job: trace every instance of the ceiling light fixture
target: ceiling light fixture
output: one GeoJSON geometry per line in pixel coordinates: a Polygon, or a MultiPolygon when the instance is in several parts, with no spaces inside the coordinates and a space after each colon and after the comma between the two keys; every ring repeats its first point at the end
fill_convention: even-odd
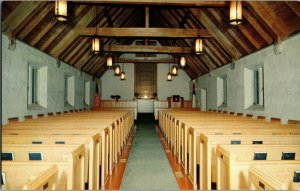
{"type": "Polygon", "coordinates": [[[121,70],[119,65],[117,63],[114,68],[114,75],[116,76],[120,76],[121,70]]]}
{"type": "Polygon", "coordinates": [[[229,21],[231,25],[238,25],[242,23],[242,1],[231,1],[230,4],[230,21],[229,21]]]}
{"type": "Polygon", "coordinates": [[[174,57],[174,64],[171,71],[172,76],[178,76],[178,68],[176,64],[175,55],[174,57]]]}
{"type": "MultiPolygon", "coordinates": [[[[172,81],[172,75],[170,71],[170,62],[169,64],[169,71],[168,69],[169,72],[167,74],[167,81],[172,81]]],[[[169,57],[170,59],[170,54],[169,57]]]]}
{"type": "Polygon", "coordinates": [[[181,56],[180,61],[180,67],[184,68],[186,65],[186,58],[183,56],[181,56]]]}
{"type": "Polygon", "coordinates": [[[67,1],[65,0],[56,0],[55,3],[55,19],[59,21],[66,21],[68,20],[67,11],[67,1]]]}
{"type": "Polygon", "coordinates": [[[171,72],[172,70],[172,76],[178,76],[178,67],[175,65],[173,65],[171,72]]]}
{"type": "MultiPolygon", "coordinates": [[[[120,76],[120,77],[122,81],[125,80],[126,80],[125,72],[124,61],[122,64],[122,68],[123,68],[121,73],[120,76]]],[[[124,52],[123,54],[123,59],[124,57],[124,52]]]]}
{"type": "Polygon", "coordinates": [[[198,27],[197,25],[198,29],[198,36],[196,40],[195,41],[195,53],[198,54],[203,54],[203,40],[200,36],[199,30],[200,28],[200,11],[198,7],[198,16],[197,23],[198,27]]]}
{"type": "MultiPolygon", "coordinates": [[[[96,23],[96,29],[92,42],[92,50],[94,53],[95,54],[99,54],[100,52],[100,40],[97,35],[98,35],[98,24],[96,23]]],[[[98,12],[97,6],[95,6],[95,18],[97,18],[98,12]]],[[[97,23],[98,19],[96,19],[96,21],[97,23]]]]}
{"type": "Polygon", "coordinates": [[[107,57],[107,65],[110,69],[113,65],[113,59],[111,55],[110,55],[108,56],[107,57]]]}

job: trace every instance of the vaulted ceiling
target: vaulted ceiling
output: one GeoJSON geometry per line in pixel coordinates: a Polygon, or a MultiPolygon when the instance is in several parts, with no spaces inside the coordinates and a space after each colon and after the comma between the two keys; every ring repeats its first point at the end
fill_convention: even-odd
{"type": "MultiPolygon", "coordinates": [[[[125,45],[130,45],[135,39],[144,39],[141,34],[139,37],[111,36],[105,36],[101,38],[101,45],[104,51],[96,56],[91,49],[91,36],[82,35],[85,29],[98,26],[102,28],[130,28],[137,28],[145,28],[146,13],[149,9],[149,28],[165,28],[180,29],[206,29],[211,37],[204,40],[204,54],[199,56],[193,53],[195,37],[180,38],[147,37],[159,41],[161,45],[166,46],[164,52],[171,50],[167,48],[177,47],[188,50],[184,52],[187,57],[187,66],[183,69],[193,79],[206,73],[274,43],[278,43],[290,36],[300,31],[300,3],[295,1],[276,1],[271,2],[253,1],[243,2],[243,23],[235,27],[229,25],[229,1],[200,1],[192,0],[182,1],[174,0],[170,2],[162,0],[146,0],[142,1],[130,0],[119,1],[115,0],[102,0],[100,1],[68,1],[68,9],[69,21],[64,23],[54,21],[54,2],[40,1],[3,1],[2,6],[2,31],[12,39],[18,39],[75,67],[96,77],[100,77],[107,69],[106,62],[107,49],[113,50],[115,45],[119,46],[114,54],[116,58],[123,52],[128,52],[125,45]],[[96,4],[99,10],[97,16],[95,10],[96,4]]],[[[179,54],[172,54],[176,59],[179,54]]]]}

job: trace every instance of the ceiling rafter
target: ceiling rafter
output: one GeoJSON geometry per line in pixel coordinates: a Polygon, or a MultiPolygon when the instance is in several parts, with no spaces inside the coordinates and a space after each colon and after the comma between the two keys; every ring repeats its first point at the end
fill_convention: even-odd
{"type": "Polygon", "coordinates": [[[211,52],[211,53],[215,54],[215,55],[219,60],[222,64],[226,64],[228,62],[228,58],[224,55],[222,51],[218,50],[217,47],[215,47],[212,43],[211,45],[211,40],[209,39],[207,39],[205,43],[207,49],[208,48],[211,52]]]}
{"type": "MultiPolygon", "coordinates": [[[[187,67],[191,67],[193,71],[197,71],[197,73],[204,73],[202,72],[206,70],[202,68],[202,62],[199,67],[198,65],[200,65],[192,61],[191,64],[188,64],[187,67]]],[[[160,19],[163,19],[164,23],[166,23],[170,26],[171,25],[170,22],[172,19],[172,17],[167,18],[162,14],[160,13],[162,12],[159,12],[160,14],[159,18],[161,18],[157,21],[160,21],[160,19]]],[[[177,43],[178,42],[180,46],[189,46],[189,45],[185,40],[181,40],[179,41],[178,39],[177,43]],[[183,42],[185,43],[182,43],[183,42]]],[[[188,58],[189,60],[193,60],[193,59],[191,55],[189,55],[188,58]]]]}
{"type": "Polygon", "coordinates": [[[248,9],[244,9],[243,11],[243,15],[246,19],[257,32],[259,36],[260,35],[268,44],[271,44],[273,41],[273,39],[269,32],[267,32],[267,31],[249,11],[248,9]]]}
{"type": "MultiPolygon", "coordinates": [[[[139,11],[135,10],[131,10],[133,11],[131,12],[126,16],[128,17],[124,16],[126,17],[121,17],[121,14],[115,19],[120,18],[122,18],[123,19],[120,24],[120,26],[123,26],[129,23],[131,21],[127,18],[134,16],[135,14],[136,16],[139,11]]],[[[92,67],[88,67],[86,70],[90,72],[92,70],[88,70],[91,68],[92,69],[94,69],[94,68],[97,64],[97,63],[101,66],[106,64],[104,62],[107,60],[105,59],[101,59],[101,57],[99,62],[95,62],[88,64],[92,67]]],[[[101,44],[103,44],[103,46],[109,42],[109,40],[113,41],[113,39],[107,39],[102,41],[105,41],[101,44]]],[[[95,72],[92,74],[95,75],[95,72]]],[[[124,13],[124,12],[125,11],[121,12],[124,13]]]]}
{"type": "Polygon", "coordinates": [[[65,50],[66,51],[61,52],[61,54],[57,57],[60,59],[64,60],[66,63],[69,57],[70,59],[70,54],[71,56],[73,55],[80,50],[80,43],[81,43],[85,40],[87,39],[80,37],[76,37],[78,38],[75,38],[72,42],[65,50]]]}
{"type": "Polygon", "coordinates": [[[47,3],[45,7],[40,11],[38,13],[29,23],[25,25],[21,31],[17,35],[19,39],[23,39],[39,24],[45,17],[49,16],[49,13],[52,12],[53,12],[54,6],[54,4],[52,3],[47,3]]]}
{"type": "Polygon", "coordinates": [[[224,1],[209,1],[189,0],[184,0],[186,1],[178,0],[169,1],[163,0],[146,0],[142,1],[138,0],[126,0],[128,1],[120,0],[110,0],[92,1],[89,0],[85,1],[75,1],[75,3],[86,4],[90,3],[93,4],[112,4],[131,5],[153,5],[172,6],[190,6],[209,7],[220,7],[227,6],[228,4],[228,2],[224,1]]]}
{"type": "Polygon", "coordinates": [[[50,53],[52,55],[56,58],[57,58],[61,51],[62,50],[64,50],[70,43],[70,39],[72,39],[76,37],[78,35],[76,31],[82,29],[80,28],[86,27],[87,23],[90,23],[93,17],[93,14],[94,12],[91,8],[85,15],[83,18],[81,18],[68,34],[52,49],[50,53]]]}
{"type": "Polygon", "coordinates": [[[298,0],[298,2],[296,1],[285,1],[285,4],[297,15],[300,19],[300,5],[298,0]]]}
{"type": "Polygon", "coordinates": [[[105,7],[104,10],[104,15],[107,20],[107,22],[110,24],[107,26],[111,27],[114,27],[114,25],[111,19],[111,17],[109,13],[108,7],[105,7]]]}
{"type": "MultiPolygon", "coordinates": [[[[45,43],[46,45],[47,46],[42,46],[41,49],[47,51],[45,52],[50,52],[55,48],[58,43],[62,41],[69,32],[72,31],[72,25],[76,23],[82,19],[90,9],[90,7],[88,6],[80,6],[75,12],[75,13],[74,17],[69,25],[58,25],[58,32],[56,32],[56,35],[51,35],[55,37],[56,38],[51,39],[49,43],[45,43]]],[[[58,57],[59,55],[55,56],[58,57]]]]}
{"type": "MultiPolygon", "coordinates": [[[[138,23],[141,22],[142,14],[143,14],[142,11],[136,10],[138,11],[132,11],[131,13],[124,17],[119,17],[123,19],[119,25],[119,27],[126,26],[133,26],[138,23]],[[132,20],[128,19],[131,18],[132,18],[132,20]]],[[[103,71],[98,68],[94,68],[96,64],[94,64],[92,65],[92,69],[94,69],[93,75],[100,76],[103,74],[101,73],[107,70],[107,68],[105,63],[106,61],[106,59],[104,59],[99,62],[100,63],[98,67],[100,67],[99,66],[104,68],[103,71]]],[[[109,39],[104,44],[104,45],[109,42],[109,39]]],[[[112,40],[111,38],[110,40],[112,40]]]]}
{"type": "Polygon", "coordinates": [[[243,38],[243,35],[239,34],[241,35],[235,34],[239,31],[235,29],[234,30],[232,26],[225,25],[225,23],[222,18],[220,11],[221,10],[216,10],[211,8],[206,10],[209,11],[206,13],[210,13],[213,17],[214,18],[210,17],[212,22],[216,21],[215,25],[216,24],[220,30],[222,30],[228,39],[232,39],[230,41],[233,43],[236,48],[240,48],[238,49],[243,51],[242,55],[243,54],[248,54],[252,52],[252,51],[243,40],[240,39],[243,38]]]}
{"type": "Polygon", "coordinates": [[[262,2],[256,1],[258,2],[252,3],[254,2],[247,2],[249,5],[249,11],[256,17],[258,21],[262,22],[264,27],[267,29],[272,36],[275,42],[279,42],[282,41],[282,40],[285,35],[281,28],[277,25],[277,21],[270,15],[268,10],[263,6],[262,2]]]}
{"type": "MultiPolygon", "coordinates": [[[[202,55],[202,56],[200,60],[203,60],[204,64],[206,62],[208,63],[210,67],[208,68],[214,68],[218,67],[216,65],[217,62],[211,59],[211,56],[207,55],[207,52],[205,52],[205,43],[207,39],[203,41],[204,45],[204,53],[206,54],[202,55]]],[[[193,46],[193,42],[191,42],[187,40],[186,41],[188,46],[193,46]]],[[[189,26],[189,27],[194,28],[198,28],[198,27],[194,25],[191,22],[189,26]]],[[[174,12],[175,10],[177,14],[181,14],[179,9],[175,9],[174,12]]]]}
{"type": "Polygon", "coordinates": [[[22,23],[27,16],[31,14],[31,12],[37,8],[41,3],[42,2],[31,1],[33,2],[21,2],[13,11],[2,23],[2,31],[3,31],[7,34],[13,33],[12,32],[19,26],[24,24],[22,23]]]}
{"type": "MultiPolygon", "coordinates": [[[[244,21],[243,22],[242,24],[235,27],[231,27],[231,29],[234,29],[233,32],[236,32],[238,37],[240,36],[244,36],[247,39],[246,42],[242,41],[245,45],[249,44],[252,49],[251,48],[251,52],[260,48],[261,48],[262,45],[258,41],[253,35],[251,32],[253,30],[249,30],[250,25],[244,21]]],[[[225,20],[224,17],[225,15],[225,18],[229,18],[229,11],[222,9],[220,9],[220,14],[223,15],[223,20],[225,20]]]]}
{"type": "Polygon", "coordinates": [[[33,19],[37,17],[37,14],[41,12],[47,4],[47,2],[39,2],[38,6],[35,7],[23,20],[20,24],[15,27],[17,28],[14,28],[11,32],[13,36],[17,36],[20,31],[23,31],[25,26],[28,25],[29,22],[33,19]]]}
{"type": "MultiPolygon", "coordinates": [[[[74,59],[73,63],[76,65],[82,60],[84,62],[83,58],[88,58],[92,56],[90,48],[91,46],[90,42],[91,42],[90,38],[83,37],[79,36],[87,41],[84,42],[79,46],[83,47],[79,50],[80,54],[77,53],[74,57],[74,59]]],[[[100,27],[106,26],[107,22],[107,19],[105,22],[101,23],[101,21],[102,20],[93,19],[89,25],[91,25],[93,22],[93,25],[95,25],[99,22],[100,23],[100,27]]],[[[80,68],[84,68],[85,63],[81,66],[80,64],[80,68]]],[[[112,8],[111,11],[115,11],[118,9],[112,8]]],[[[119,15],[115,15],[114,17],[118,18],[119,15]]],[[[102,18],[101,15],[100,18],[102,18]]]]}
{"type": "MultiPolygon", "coordinates": [[[[228,52],[232,58],[236,60],[242,56],[242,55],[235,47],[229,39],[224,34],[218,27],[215,23],[211,21],[210,17],[206,11],[203,11],[203,13],[201,16],[201,22],[206,28],[215,38],[224,48],[228,50],[228,52]]],[[[192,8],[191,7],[191,12],[196,15],[198,11],[192,8]]]]}
{"type": "MultiPolygon", "coordinates": [[[[39,41],[35,46],[36,46],[43,51],[45,51],[50,45],[57,37],[60,34],[64,31],[66,30],[64,29],[70,28],[70,26],[66,24],[62,24],[61,22],[55,22],[54,23],[51,27],[39,41]],[[54,34],[56,35],[53,35],[54,34]]],[[[75,14],[75,17],[79,15],[78,14],[82,13],[81,12],[86,6],[81,5],[77,10],[75,14]]],[[[53,23],[53,20],[52,22],[49,18],[49,22],[53,23]]],[[[55,57],[58,58],[58,57],[59,56],[55,57]]],[[[81,16],[83,16],[82,14],[81,16]]]]}
{"type": "MultiPolygon", "coordinates": [[[[119,52],[114,53],[114,57],[119,57],[123,51],[121,49],[131,44],[134,40],[147,38],[158,40],[162,46],[172,46],[172,50],[185,47],[191,50],[188,54],[177,54],[186,56],[188,61],[184,71],[192,78],[200,76],[210,71],[256,51],[270,44],[279,42],[300,31],[300,3],[287,1],[275,2],[243,2],[243,23],[233,28],[228,24],[229,10],[229,2],[221,1],[221,6],[214,2],[192,1],[201,4],[195,7],[191,1],[175,1],[175,6],[170,6],[174,1],[168,2],[161,0],[150,1],[155,4],[154,6],[149,2],[133,5],[128,0],[126,5],[117,3],[117,0],[112,3],[93,1],[68,1],[68,12],[71,19],[65,24],[58,22],[52,22],[54,14],[54,2],[28,2],[24,1],[16,2],[3,1],[2,6],[2,27],[4,33],[14,40],[16,38],[39,49],[64,62],[97,77],[102,76],[107,69],[105,52],[95,56],[91,51],[90,37],[81,37],[79,33],[87,27],[95,28],[96,24],[110,29],[105,28],[106,32],[120,28],[140,28],[145,27],[145,6],[150,6],[150,27],[155,28],[170,28],[161,30],[178,30],[194,31],[194,35],[185,34],[178,37],[177,34],[169,35],[136,35],[132,33],[128,39],[126,35],[109,35],[101,37],[101,46],[107,51],[108,46],[120,43],[117,47],[119,52]],[[204,40],[204,55],[200,56],[193,55],[194,43],[198,27],[209,32],[210,38],[204,40]],[[92,9],[97,4],[101,9],[96,18],[92,9]],[[198,8],[201,9],[199,22],[198,8]]],[[[156,52],[151,48],[149,52],[156,52]]],[[[170,51],[163,51],[169,54],[170,51]]],[[[94,31],[90,34],[94,36],[94,31]]]]}

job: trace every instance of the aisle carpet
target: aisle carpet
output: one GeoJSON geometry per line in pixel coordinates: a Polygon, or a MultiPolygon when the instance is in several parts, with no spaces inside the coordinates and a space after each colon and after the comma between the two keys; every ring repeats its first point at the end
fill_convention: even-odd
{"type": "Polygon", "coordinates": [[[138,119],[137,128],[134,140],[124,174],[120,189],[125,190],[179,190],[176,179],[171,168],[166,155],[160,142],[160,140],[155,128],[156,123],[154,119],[153,114],[139,114],[138,119]]]}

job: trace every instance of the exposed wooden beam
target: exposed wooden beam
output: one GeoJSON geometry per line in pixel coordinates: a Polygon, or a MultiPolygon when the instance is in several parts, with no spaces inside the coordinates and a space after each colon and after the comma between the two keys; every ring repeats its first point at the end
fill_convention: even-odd
{"type": "Polygon", "coordinates": [[[149,28],[150,26],[150,20],[149,13],[150,15],[149,10],[149,6],[146,6],[145,9],[145,28],[149,28]]]}
{"type": "Polygon", "coordinates": [[[207,47],[208,48],[209,48],[211,53],[215,54],[218,59],[224,64],[226,64],[228,62],[227,58],[222,51],[221,51],[216,47],[212,44],[211,43],[208,39],[205,43],[205,44],[207,47]]]}
{"type": "MultiPolygon", "coordinates": [[[[120,27],[129,26],[133,26],[140,22],[138,18],[141,18],[142,16],[142,11],[141,11],[137,9],[133,9],[131,13],[125,12],[127,13],[124,17],[123,13],[122,16],[120,16],[119,22],[117,26],[120,27]]],[[[88,73],[92,73],[94,74],[98,72],[100,71],[98,70],[107,70],[106,64],[106,59],[103,59],[106,57],[101,57],[104,58],[99,60],[101,61],[94,63],[96,62],[89,64],[92,66],[85,69],[90,72],[88,73]]],[[[106,44],[110,44],[110,41],[111,43],[113,39],[106,39],[106,40],[103,44],[104,47],[105,45],[106,44]]],[[[127,41],[130,41],[130,45],[132,42],[131,38],[130,40],[126,40],[125,42],[120,41],[121,44],[124,43],[126,44],[127,41]]],[[[118,19],[118,18],[119,17],[115,18],[118,19]]]]}
{"type": "MultiPolygon", "coordinates": [[[[218,27],[223,33],[231,42],[237,48],[241,47],[241,50],[248,54],[252,52],[252,51],[248,46],[249,44],[243,41],[243,34],[237,34],[238,30],[233,29],[233,27],[227,28],[226,29],[224,24],[223,26],[224,21],[222,17],[221,9],[220,11],[218,8],[218,10],[210,8],[211,9],[207,9],[210,14],[214,16],[215,20],[217,21],[216,25],[218,25],[218,27]]],[[[212,22],[213,22],[212,18],[211,21],[212,22]]]]}
{"type": "Polygon", "coordinates": [[[23,39],[40,23],[51,11],[53,12],[54,7],[54,3],[48,3],[45,8],[40,11],[33,19],[29,24],[25,25],[23,29],[22,30],[18,35],[18,38],[23,39]]]}
{"type": "MultiPolygon", "coordinates": [[[[147,57],[143,57],[141,58],[118,58],[118,62],[121,63],[172,63],[174,62],[174,58],[163,58],[147,57]]],[[[175,62],[178,62],[178,59],[175,59],[175,62]]]]}
{"type": "Polygon", "coordinates": [[[48,2],[40,2],[38,6],[29,13],[18,26],[16,26],[12,32],[13,36],[17,36],[20,32],[21,31],[23,31],[25,26],[26,26],[33,20],[39,16],[39,13],[43,11],[44,9],[45,11],[45,7],[47,3],[48,2]]]}
{"type": "Polygon", "coordinates": [[[191,0],[184,0],[186,1],[180,0],[174,0],[170,1],[164,0],[111,0],[91,1],[87,0],[85,1],[74,1],[74,3],[93,3],[93,4],[97,3],[102,4],[125,4],[144,5],[153,5],[180,6],[191,6],[210,7],[221,7],[228,6],[228,2],[224,1],[211,1],[191,0]]]}
{"type": "Polygon", "coordinates": [[[298,2],[294,1],[285,1],[285,2],[290,9],[300,18],[300,4],[298,0],[298,2]]]}
{"type": "MultiPolygon", "coordinates": [[[[131,11],[127,11],[125,17],[124,14],[114,14],[112,19],[116,26],[120,27],[125,26],[138,22],[138,19],[136,19],[141,17],[141,11],[140,11],[136,9],[132,9],[131,11]],[[118,20],[120,22],[115,22],[118,20]],[[130,18],[132,19],[129,19],[130,18]]],[[[100,59],[96,59],[96,61],[85,63],[84,64],[82,67],[84,66],[84,67],[86,72],[87,70],[90,75],[94,71],[97,71],[98,67],[104,65],[105,67],[105,63],[106,59],[100,59]],[[92,72],[91,69],[93,70],[92,72]]],[[[106,46],[104,45],[109,44],[115,39],[104,39],[102,42],[102,46],[106,46]]],[[[102,24],[101,27],[105,27],[107,26],[107,22],[102,24]]],[[[119,9],[123,11],[119,13],[125,13],[124,11],[124,7],[119,9]]],[[[89,52],[85,53],[88,54],[89,52]]],[[[111,10],[114,11],[114,9],[111,10]]],[[[90,51],[90,48],[89,49],[90,51]]]]}
{"type": "Polygon", "coordinates": [[[62,50],[64,50],[68,45],[69,47],[70,41],[71,43],[70,39],[75,39],[78,34],[76,31],[81,29],[87,26],[92,20],[94,15],[94,11],[91,9],[90,9],[83,18],[80,19],[72,30],[51,50],[50,54],[54,56],[54,57],[58,57],[58,56],[62,50]]]}
{"type": "Polygon", "coordinates": [[[248,10],[249,9],[244,9],[243,11],[243,15],[251,25],[260,35],[268,44],[271,44],[273,41],[272,37],[263,27],[258,21],[248,10]]]}
{"type": "MultiPolygon", "coordinates": [[[[224,34],[214,22],[212,22],[210,17],[207,14],[207,12],[203,11],[204,14],[201,15],[201,22],[206,28],[215,38],[228,52],[232,58],[237,59],[241,57],[242,55],[224,34]]],[[[195,15],[197,15],[197,10],[192,8],[191,7],[191,12],[195,15]]]]}
{"type": "MultiPolygon", "coordinates": [[[[108,37],[138,37],[142,38],[145,37],[149,37],[156,38],[154,37],[173,38],[195,38],[200,34],[201,37],[206,38],[211,37],[210,33],[207,30],[203,29],[199,29],[198,33],[198,29],[190,29],[168,28],[99,28],[98,31],[97,35],[99,36],[108,37]]],[[[95,35],[96,29],[97,28],[87,28],[77,32],[81,34],[79,35],[87,36],[91,36],[95,35]]]]}
{"type": "Polygon", "coordinates": [[[190,14],[189,13],[191,12],[187,11],[184,11],[185,13],[183,17],[182,18],[182,19],[179,24],[179,28],[185,28],[184,25],[185,25],[187,20],[190,18],[190,14]]]}
{"type": "Polygon", "coordinates": [[[248,3],[252,8],[252,12],[255,13],[255,18],[256,16],[258,20],[261,21],[268,31],[269,31],[273,38],[275,42],[280,42],[284,38],[285,34],[282,27],[278,26],[278,23],[276,19],[274,19],[270,13],[269,9],[268,11],[267,9],[264,2],[258,2],[260,1],[252,2],[249,1],[248,3]]]}
{"type": "Polygon", "coordinates": [[[163,46],[137,45],[138,46],[124,45],[115,45],[111,46],[105,46],[103,47],[103,51],[108,52],[119,52],[142,53],[153,53],[176,54],[181,53],[185,54],[189,54],[194,52],[192,48],[188,47],[181,47],[163,46]]]}
{"type": "Polygon", "coordinates": [[[105,7],[104,10],[104,15],[106,18],[109,24],[109,27],[114,27],[111,17],[109,13],[108,7],[105,7]]]}
{"type": "Polygon", "coordinates": [[[44,37],[55,24],[54,22],[50,22],[37,34],[39,35],[34,36],[31,42],[29,43],[33,46],[34,46],[44,37]]]}
{"type": "Polygon", "coordinates": [[[7,34],[9,34],[16,29],[31,12],[41,4],[41,2],[34,1],[30,1],[28,2],[23,2],[19,5],[17,7],[3,22],[2,25],[2,31],[3,31],[7,34]]]}

